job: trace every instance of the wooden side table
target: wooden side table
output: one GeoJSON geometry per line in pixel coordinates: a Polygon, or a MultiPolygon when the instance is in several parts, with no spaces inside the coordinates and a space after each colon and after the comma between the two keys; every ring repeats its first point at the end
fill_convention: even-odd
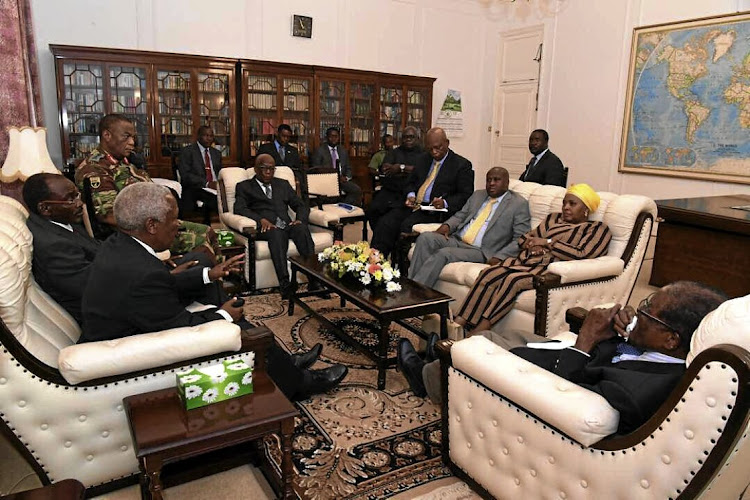
{"type": "Polygon", "coordinates": [[[282,498],[293,498],[291,443],[295,416],[299,413],[263,370],[253,374],[254,393],[192,410],[186,410],[175,387],[132,396],[125,398],[124,403],[139,463],[142,498],[162,499],[163,487],[160,476],[162,468],[166,464],[261,438],[270,433],[278,433],[281,438],[282,461],[281,466],[282,498]]]}

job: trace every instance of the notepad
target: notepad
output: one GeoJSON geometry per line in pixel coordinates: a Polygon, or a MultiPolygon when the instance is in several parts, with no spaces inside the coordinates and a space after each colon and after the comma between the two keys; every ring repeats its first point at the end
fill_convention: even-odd
{"type": "Polygon", "coordinates": [[[419,209],[423,211],[434,212],[448,212],[448,209],[446,208],[439,209],[431,205],[420,205],[419,209]]]}

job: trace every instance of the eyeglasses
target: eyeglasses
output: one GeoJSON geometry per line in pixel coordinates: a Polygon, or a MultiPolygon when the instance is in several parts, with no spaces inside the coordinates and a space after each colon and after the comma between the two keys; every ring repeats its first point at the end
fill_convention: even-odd
{"type": "Polygon", "coordinates": [[[56,204],[65,205],[71,205],[81,200],[81,194],[80,192],[76,194],[74,198],[67,200],[44,200],[44,203],[56,204]]]}
{"type": "Polygon", "coordinates": [[[671,331],[678,333],[678,330],[660,319],[645,311],[650,307],[651,301],[656,292],[654,292],[645,298],[640,302],[636,312],[658,323],[671,331]]]}

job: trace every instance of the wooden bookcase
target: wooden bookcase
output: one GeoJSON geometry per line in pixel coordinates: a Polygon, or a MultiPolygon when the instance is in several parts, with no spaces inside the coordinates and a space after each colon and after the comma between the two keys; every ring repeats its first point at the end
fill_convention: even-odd
{"type": "Polygon", "coordinates": [[[222,152],[224,166],[251,166],[260,144],[271,141],[279,124],[288,123],[293,131],[292,143],[299,148],[303,163],[325,140],[325,130],[332,125],[342,130],[341,142],[350,154],[355,178],[367,195],[372,189],[367,165],[372,154],[379,149],[382,135],[389,132],[397,138],[405,126],[414,125],[423,135],[431,125],[433,78],[420,77],[305,65],[127,50],[51,45],[56,64],[58,102],[63,156],[67,164],[75,163],[98,144],[97,123],[105,113],[119,112],[131,117],[136,123],[139,150],[145,157],[153,176],[172,177],[172,158],[186,145],[195,140],[198,126],[209,123],[214,129],[217,146],[222,152]]]}
{"type": "Polygon", "coordinates": [[[196,139],[197,126],[210,124],[216,133],[216,147],[222,151],[224,165],[238,166],[240,157],[238,148],[235,76],[236,60],[140,51],[50,45],[56,68],[58,101],[63,157],[66,164],[75,164],[98,144],[97,122],[107,113],[124,113],[136,122],[137,142],[136,150],[144,155],[151,175],[172,178],[172,156],[179,154],[180,149],[196,139]]]}

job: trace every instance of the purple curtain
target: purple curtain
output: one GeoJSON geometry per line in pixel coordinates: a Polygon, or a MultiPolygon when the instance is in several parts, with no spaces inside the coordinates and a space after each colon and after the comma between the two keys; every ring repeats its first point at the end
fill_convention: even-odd
{"type": "Polygon", "coordinates": [[[32,23],[30,0],[0,0],[0,166],[4,162],[8,147],[8,135],[5,129],[10,126],[43,126],[37,60],[32,23]]]}

